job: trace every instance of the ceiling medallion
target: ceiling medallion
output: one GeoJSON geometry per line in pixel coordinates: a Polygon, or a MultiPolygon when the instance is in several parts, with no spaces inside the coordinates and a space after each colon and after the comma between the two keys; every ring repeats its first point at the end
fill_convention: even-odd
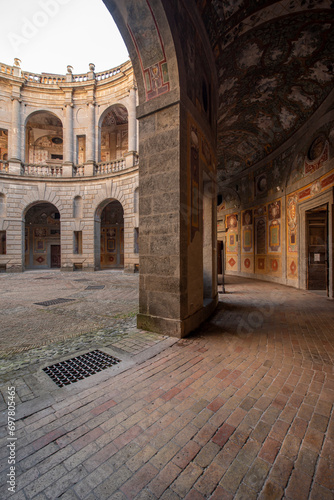
{"type": "Polygon", "coordinates": [[[53,137],[52,140],[53,143],[57,145],[58,145],[63,143],[63,139],[59,137],[53,137]]]}
{"type": "Polygon", "coordinates": [[[314,161],[321,157],[322,154],[324,150],[326,143],[326,139],[324,135],[321,135],[316,138],[312,143],[308,151],[307,156],[310,161],[314,161]]]}

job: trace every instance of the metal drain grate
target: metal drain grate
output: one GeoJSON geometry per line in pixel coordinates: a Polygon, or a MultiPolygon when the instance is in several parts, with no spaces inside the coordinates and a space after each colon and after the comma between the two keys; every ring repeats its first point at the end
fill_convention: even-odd
{"type": "Polygon", "coordinates": [[[107,368],[119,363],[121,360],[105,353],[99,350],[96,350],[91,352],[78,356],[69,360],[58,363],[49,367],[43,368],[43,371],[60,387],[71,384],[88,377],[107,368]]]}
{"type": "Polygon", "coordinates": [[[104,289],[105,287],[105,285],[91,285],[87,287],[86,286],[85,290],[95,290],[104,289]]]}
{"type": "Polygon", "coordinates": [[[73,281],[80,282],[88,282],[92,280],[86,279],[77,279],[73,281]]]}
{"type": "Polygon", "coordinates": [[[36,305],[47,306],[55,305],[68,302],[74,301],[76,299],[71,299],[57,298],[59,299],[55,299],[47,301],[37,303],[33,303],[36,305]]]}

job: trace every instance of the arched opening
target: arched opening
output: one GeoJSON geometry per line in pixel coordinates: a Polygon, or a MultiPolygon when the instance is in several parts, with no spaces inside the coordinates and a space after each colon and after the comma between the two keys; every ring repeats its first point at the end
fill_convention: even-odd
{"type": "Polygon", "coordinates": [[[128,151],[128,113],[126,108],[120,104],[116,104],[107,109],[102,118],[100,134],[101,139],[100,144],[100,151],[99,153],[101,162],[107,162],[123,158],[128,151]]]}
{"type": "Polygon", "coordinates": [[[6,161],[8,160],[8,130],[2,129],[0,129],[0,163],[1,161],[1,160],[6,161]]]}
{"type": "Polygon", "coordinates": [[[41,202],[28,209],[25,218],[25,269],[43,269],[60,268],[61,264],[61,237],[60,214],[57,208],[50,203],[41,202]]]}
{"type": "Polygon", "coordinates": [[[95,237],[96,241],[95,254],[96,268],[101,269],[124,268],[124,213],[123,208],[120,202],[116,200],[108,200],[101,205],[97,211],[97,216],[95,220],[95,237]]]}
{"type": "Polygon", "coordinates": [[[26,125],[26,137],[25,148],[26,162],[30,164],[36,164],[59,165],[63,160],[63,128],[61,120],[53,114],[47,111],[40,111],[31,115],[28,119],[26,125]]]}

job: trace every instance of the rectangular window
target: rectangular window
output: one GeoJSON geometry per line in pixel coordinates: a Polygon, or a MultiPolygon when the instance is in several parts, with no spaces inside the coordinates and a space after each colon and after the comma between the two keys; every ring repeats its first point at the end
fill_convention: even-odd
{"type": "Polygon", "coordinates": [[[134,253],[138,254],[139,252],[139,228],[135,228],[134,231],[134,253]]]}
{"type": "Polygon", "coordinates": [[[80,165],[86,162],[86,136],[84,135],[78,135],[77,138],[77,164],[80,165]]]}
{"type": "Polygon", "coordinates": [[[82,231],[74,231],[74,246],[73,253],[76,254],[82,254],[82,231]]]}
{"type": "Polygon", "coordinates": [[[5,255],[6,253],[6,231],[0,231],[0,255],[5,255]]]}

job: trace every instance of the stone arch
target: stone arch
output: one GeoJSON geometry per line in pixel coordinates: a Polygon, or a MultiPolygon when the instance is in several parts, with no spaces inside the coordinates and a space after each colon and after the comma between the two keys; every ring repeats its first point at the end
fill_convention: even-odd
{"type": "Polygon", "coordinates": [[[31,204],[26,209],[24,215],[24,235],[23,268],[34,269],[40,269],[61,268],[61,218],[60,213],[56,206],[52,203],[46,202],[42,200],[31,204]]]}
{"type": "Polygon", "coordinates": [[[40,183],[35,191],[30,191],[22,198],[18,207],[21,216],[23,221],[28,210],[34,205],[41,203],[46,202],[50,203],[56,207],[60,214],[61,219],[64,214],[64,207],[59,196],[50,188],[46,187],[45,183],[40,183]]]}
{"type": "Polygon", "coordinates": [[[129,114],[127,106],[122,103],[114,103],[106,108],[100,115],[98,123],[98,158],[101,162],[116,160],[124,156],[128,150],[128,118],[129,114]]]}
{"type": "Polygon", "coordinates": [[[116,198],[106,198],[96,208],[94,220],[94,247],[95,269],[119,268],[124,266],[124,224],[125,212],[124,207],[116,198]]]}
{"type": "Polygon", "coordinates": [[[95,198],[94,217],[95,219],[97,215],[99,208],[103,204],[105,200],[116,200],[120,202],[122,206],[124,211],[124,215],[130,214],[127,200],[126,202],[125,196],[121,189],[110,180],[104,185],[104,189],[101,189],[99,195],[95,198]]]}
{"type": "MultiPolygon", "coordinates": [[[[146,102],[157,96],[179,87],[179,70],[183,68],[182,64],[179,65],[172,33],[173,20],[168,18],[162,1],[149,2],[145,0],[136,1],[130,0],[112,0],[105,3],[116,23],[126,45],[132,62],[137,83],[140,103],[146,102]],[[152,83],[154,88],[149,88],[152,83]],[[168,74],[168,82],[166,76],[168,74]]],[[[180,58],[182,50],[179,46],[180,58]]]]}
{"type": "Polygon", "coordinates": [[[62,125],[63,126],[64,126],[64,122],[63,124],[64,119],[61,110],[54,109],[50,109],[46,107],[39,107],[41,108],[36,108],[29,113],[25,118],[24,122],[24,126],[25,128],[27,124],[30,119],[35,115],[39,113],[43,113],[44,112],[53,115],[61,121],[62,125]]]}
{"type": "Polygon", "coordinates": [[[25,119],[24,129],[25,131],[25,163],[43,163],[50,160],[62,160],[63,158],[64,145],[63,140],[63,123],[62,118],[57,115],[54,111],[50,111],[47,109],[35,110],[28,115],[25,119]]]}

